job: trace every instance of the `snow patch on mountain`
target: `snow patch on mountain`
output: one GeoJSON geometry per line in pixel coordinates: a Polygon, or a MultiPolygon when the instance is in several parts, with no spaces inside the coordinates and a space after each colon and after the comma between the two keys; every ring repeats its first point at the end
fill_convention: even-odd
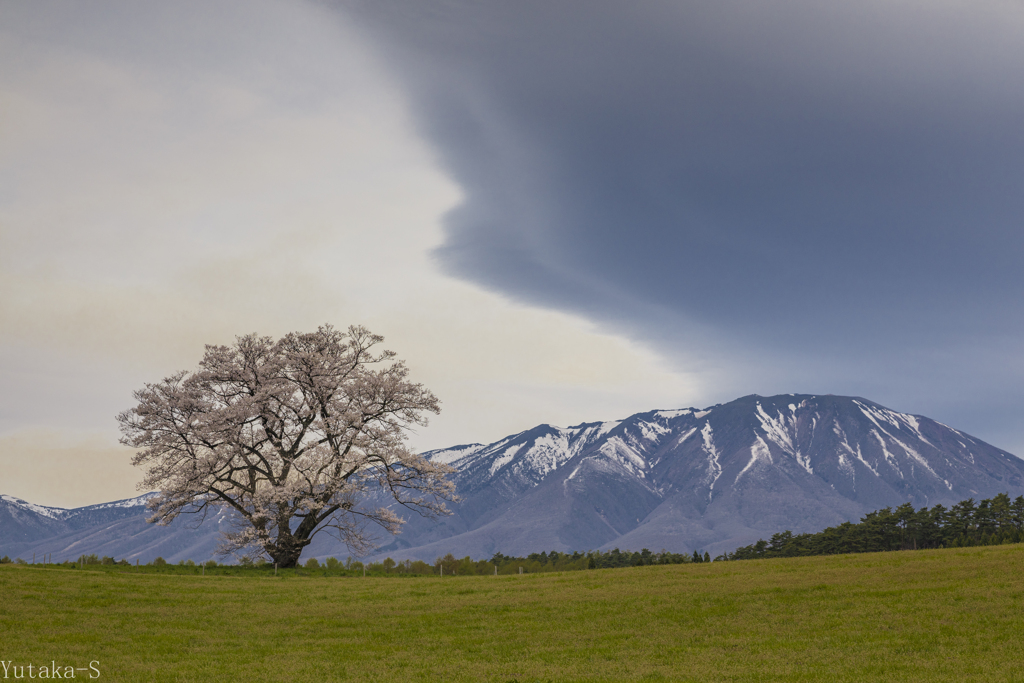
{"type": "Polygon", "coordinates": [[[557,469],[568,460],[572,458],[583,439],[571,440],[584,430],[555,428],[554,432],[537,438],[523,456],[523,462],[528,465],[532,472],[542,477],[557,469]]]}
{"type": "Polygon", "coordinates": [[[713,439],[713,430],[710,422],[706,422],[701,431],[703,438],[703,448],[708,457],[708,465],[707,476],[704,483],[709,486],[709,502],[712,498],[714,485],[722,473],[722,467],[719,461],[719,453],[714,444],[713,439]]]}
{"type": "Polygon", "coordinates": [[[849,443],[844,430],[842,429],[837,420],[833,419],[833,433],[841,439],[840,445],[850,454],[854,456],[872,472],[877,477],[882,477],[875,467],[864,458],[861,449],[859,442],[855,451],[849,443]]]}
{"type": "Polygon", "coordinates": [[[58,520],[64,520],[68,515],[70,510],[62,508],[44,506],[32,503],[16,497],[3,494],[0,494],[0,500],[48,518],[58,520]]]}
{"type": "Polygon", "coordinates": [[[759,461],[767,461],[768,464],[774,464],[769,447],[762,437],[758,435],[751,447],[751,458],[744,468],[739,472],[734,481],[734,485],[739,481],[741,477],[759,461]]]}
{"type": "Polygon", "coordinates": [[[839,452],[838,455],[838,469],[852,479],[854,487],[855,487],[856,482],[855,470],[851,461],[847,459],[846,454],[839,452]]]}
{"type": "Polygon", "coordinates": [[[491,464],[489,470],[489,474],[492,476],[499,470],[514,459],[517,454],[524,448],[527,447],[525,443],[522,444],[514,445],[505,450],[503,454],[496,458],[491,464]]]}
{"type": "Polygon", "coordinates": [[[935,477],[941,479],[932,468],[926,459],[922,456],[914,449],[900,440],[894,437],[891,437],[908,455],[935,477]]]}
{"type": "Polygon", "coordinates": [[[671,433],[671,429],[656,422],[637,421],[637,426],[641,433],[643,439],[649,441],[657,441],[660,436],[666,434],[671,433]]]}
{"type": "MultiPolygon", "coordinates": [[[[858,442],[856,450],[856,456],[860,462],[867,466],[872,473],[877,477],[881,477],[881,476],[875,467],[868,463],[866,459],[862,456],[861,446],[858,442]]],[[[847,445],[848,450],[850,445],[847,445]]]]}
{"type": "Polygon", "coordinates": [[[870,433],[876,438],[881,448],[886,461],[897,473],[901,479],[905,478],[894,455],[889,451],[884,440],[877,430],[872,429],[870,433]]]}
{"type": "Polygon", "coordinates": [[[797,461],[809,474],[813,474],[813,469],[811,465],[809,456],[804,456],[794,444],[793,434],[796,430],[796,407],[793,403],[788,405],[794,416],[786,417],[779,410],[777,419],[772,417],[765,411],[759,401],[756,407],[756,415],[767,438],[777,445],[783,452],[794,457],[797,461]]]}
{"type": "Polygon", "coordinates": [[[635,450],[618,437],[611,437],[599,448],[599,452],[608,459],[614,461],[635,476],[645,477],[646,460],[635,450]]]}
{"type": "Polygon", "coordinates": [[[432,451],[427,455],[431,461],[446,464],[452,464],[464,458],[475,454],[486,447],[482,444],[468,444],[453,447],[442,450],[432,451]]]}
{"type": "Polygon", "coordinates": [[[854,403],[866,417],[874,423],[877,428],[888,435],[893,436],[881,423],[883,422],[893,427],[898,431],[906,430],[913,433],[916,437],[930,446],[935,447],[921,432],[920,423],[915,416],[888,410],[884,410],[863,404],[859,401],[854,401],[854,403]]]}
{"type": "Polygon", "coordinates": [[[697,432],[697,428],[695,427],[694,427],[680,435],[673,446],[677,447],[681,445],[697,432]]]}
{"type": "Polygon", "coordinates": [[[86,510],[97,510],[117,508],[128,508],[145,506],[154,497],[159,494],[156,492],[151,492],[134,498],[121,500],[112,502],[88,506],[68,511],[76,513],[86,510]]]}
{"type": "Polygon", "coordinates": [[[918,438],[930,446],[935,447],[924,435],[921,430],[919,421],[915,416],[907,414],[900,414],[900,416],[911,428],[918,438]]]}

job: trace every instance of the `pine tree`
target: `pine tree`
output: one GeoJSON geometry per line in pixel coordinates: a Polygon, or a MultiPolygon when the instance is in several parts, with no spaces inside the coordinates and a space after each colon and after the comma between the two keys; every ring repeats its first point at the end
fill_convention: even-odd
{"type": "Polygon", "coordinates": [[[1018,531],[1024,529],[1024,496],[1018,496],[1013,502],[1011,506],[1011,522],[1018,531]]]}

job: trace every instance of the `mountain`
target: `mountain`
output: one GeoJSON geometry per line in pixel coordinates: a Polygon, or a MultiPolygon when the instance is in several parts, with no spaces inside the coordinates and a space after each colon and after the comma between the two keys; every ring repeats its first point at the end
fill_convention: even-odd
{"type": "MultiPolygon", "coordinates": [[[[859,519],[865,512],[910,501],[917,507],[990,497],[997,493],[1024,494],[1024,460],[929,418],[899,413],[862,398],[806,395],[749,396],[708,408],[645,412],[620,421],[587,423],[565,429],[544,424],[488,445],[468,444],[425,454],[434,460],[451,464],[460,501],[450,506],[454,514],[434,521],[398,508],[407,521],[400,536],[381,538],[384,545],[375,556],[431,560],[448,552],[484,558],[494,553],[523,554],[543,550],[632,549],[723,552],[786,529],[799,533],[859,519]]],[[[53,552],[56,560],[89,552],[146,561],[159,554],[171,561],[212,557],[220,525],[231,523],[224,514],[193,530],[186,519],[166,527],[145,524],[144,497],[72,510],[40,507],[5,496],[0,503],[0,554],[53,552]]],[[[339,542],[321,535],[303,557],[348,556],[339,542]]]]}
{"type": "Polygon", "coordinates": [[[159,556],[173,562],[188,559],[204,560],[213,557],[222,525],[231,522],[224,513],[212,514],[199,528],[194,528],[197,519],[180,518],[167,527],[147,523],[148,512],[145,506],[152,493],[135,498],[71,509],[66,509],[36,505],[8,495],[0,495],[0,554],[28,559],[50,553],[55,561],[75,559],[84,553],[147,562],[159,556]]]}
{"type": "Polygon", "coordinates": [[[0,495],[0,543],[4,548],[13,547],[58,534],[68,529],[64,519],[69,510],[38,505],[7,495],[0,495]]]}
{"type": "Polygon", "coordinates": [[[567,428],[543,425],[489,445],[468,445],[427,454],[458,469],[455,479],[462,502],[452,507],[454,515],[434,524],[407,514],[408,527],[381,552],[429,560],[446,551],[482,557],[496,551],[517,554],[545,549],[638,548],[722,552],[783,530],[813,531],[859,517],[869,511],[910,501],[916,506],[953,503],[969,497],[984,498],[1003,491],[1024,494],[1024,460],[926,417],[899,413],[862,398],[802,395],[763,397],[752,395],[712,408],[643,412],[619,422],[589,423],[567,428]]]}

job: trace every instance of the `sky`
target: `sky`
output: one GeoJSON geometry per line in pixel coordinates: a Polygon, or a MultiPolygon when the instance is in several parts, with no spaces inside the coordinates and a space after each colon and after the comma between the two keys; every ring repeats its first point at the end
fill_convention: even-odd
{"type": "Polygon", "coordinates": [[[543,422],[565,426],[659,408],[704,407],[749,394],[824,393],[862,396],[904,412],[926,415],[1024,456],[1024,4],[1011,0],[843,2],[797,1],[479,2],[408,0],[33,3],[0,0],[0,492],[49,505],[83,505],[137,495],[130,450],[118,444],[115,417],[143,384],[197,365],[205,344],[230,344],[236,336],[363,324],[379,334],[442,401],[442,413],[410,436],[418,450],[496,440],[543,422]]]}

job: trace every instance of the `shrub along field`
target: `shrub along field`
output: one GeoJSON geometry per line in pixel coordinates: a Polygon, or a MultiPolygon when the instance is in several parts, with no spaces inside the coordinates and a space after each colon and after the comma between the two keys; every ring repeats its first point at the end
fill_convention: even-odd
{"type": "Polygon", "coordinates": [[[525,575],[382,578],[288,572],[275,577],[263,571],[223,575],[179,568],[163,573],[100,565],[76,569],[6,564],[0,567],[0,658],[14,666],[58,664],[85,667],[95,660],[102,680],[119,681],[425,681],[724,680],[805,681],[1024,681],[1024,545],[776,559],[754,562],[689,563],[525,575]]]}

